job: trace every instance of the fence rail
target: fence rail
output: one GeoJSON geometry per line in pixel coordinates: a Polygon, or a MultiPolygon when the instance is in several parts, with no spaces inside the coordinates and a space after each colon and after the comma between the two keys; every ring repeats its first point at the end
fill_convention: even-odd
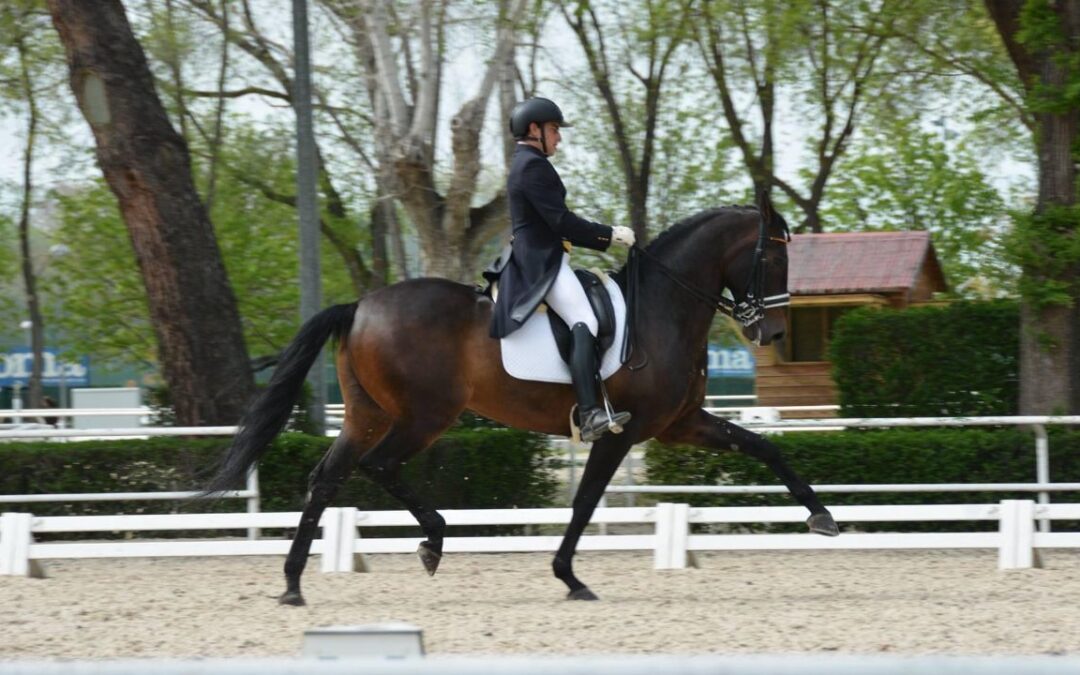
{"type": "MultiPolygon", "coordinates": [[[[846,533],[836,539],[810,534],[693,534],[692,525],[733,525],[751,523],[802,523],[807,513],[802,507],[694,507],[681,503],[662,503],[652,507],[599,508],[592,522],[652,525],[652,533],[581,537],[579,550],[652,550],[656,569],[685,568],[693,551],[738,550],[952,549],[961,548],[997,548],[999,569],[1029,568],[1036,564],[1036,548],[1080,548],[1080,533],[1035,533],[1036,518],[1080,520],[1080,504],[1038,505],[1032,500],[1004,500],[996,504],[837,506],[832,513],[840,523],[879,522],[945,522],[998,521],[998,532],[924,533],[901,532],[873,533],[846,533]]],[[[155,515],[38,517],[28,513],[9,512],[0,516],[0,575],[31,575],[40,560],[71,558],[255,555],[282,555],[290,548],[287,539],[240,540],[220,539],[153,541],[59,542],[40,543],[32,540],[36,533],[161,531],[166,530],[217,530],[296,527],[300,513],[171,514],[155,515]]],[[[321,536],[313,545],[313,552],[321,555],[322,572],[354,572],[357,554],[414,552],[420,538],[362,538],[357,531],[375,527],[415,525],[414,517],[406,511],[362,511],[348,507],[327,509],[320,520],[321,536]]],[[[566,525],[573,510],[565,509],[514,509],[444,510],[447,525],[566,525]]],[[[561,536],[448,537],[443,550],[450,552],[513,552],[557,550],[561,536]]]]}
{"type": "MultiPolygon", "coordinates": [[[[1078,489],[1078,483],[1050,483],[1049,444],[1045,426],[1053,424],[1080,424],[1080,416],[1012,416],[937,418],[848,418],[777,420],[774,415],[757,414],[764,409],[752,408],[754,412],[739,424],[763,432],[782,432],[788,430],[822,430],[850,428],[996,426],[1029,426],[1035,433],[1035,483],[879,485],[826,485],[815,488],[823,492],[912,492],[1037,491],[1039,504],[1049,504],[1049,492],[1078,489]]],[[[233,426],[212,427],[143,427],[116,429],[24,429],[0,430],[0,440],[14,438],[103,438],[153,436],[232,435],[237,431],[233,426]]],[[[195,491],[150,493],[146,492],[39,495],[0,495],[0,504],[7,503],[185,499],[195,496],[195,491]]],[[[667,492],[770,493],[787,491],[783,486],[634,486],[631,465],[627,469],[627,486],[609,486],[608,493],[621,492],[631,494],[646,492],[663,493],[667,492]]],[[[245,490],[230,493],[226,496],[247,499],[249,513],[258,513],[260,497],[257,474],[252,474],[245,490]]],[[[12,413],[26,415],[84,412],[77,410],[43,409],[39,410],[0,411],[0,416],[12,413]]],[[[570,489],[574,488],[577,458],[570,443],[570,489]]],[[[1050,519],[1040,517],[1039,526],[1043,534],[1050,532],[1050,519]]],[[[113,414],[129,412],[125,409],[101,409],[113,414]]],[[[341,405],[327,407],[328,413],[338,413],[341,405]]],[[[249,538],[256,539],[259,532],[253,527],[249,532],[249,538]]],[[[634,455],[632,451],[628,456],[632,462],[634,455]]],[[[809,406],[788,406],[801,409],[809,406]]]]}

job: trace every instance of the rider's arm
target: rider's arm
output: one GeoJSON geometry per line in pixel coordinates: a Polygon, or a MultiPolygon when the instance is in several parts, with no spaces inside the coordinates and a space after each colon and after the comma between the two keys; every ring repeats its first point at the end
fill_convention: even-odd
{"type": "Polygon", "coordinates": [[[531,204],[556,234],[576,245],[603,251],[610,246],[612,238],[612,227],[581,218],[568,209],[565,203],[561,182],[554,168],[547,161],[536,161],[529,164],[525,169],[523,191],[531,204]]]}

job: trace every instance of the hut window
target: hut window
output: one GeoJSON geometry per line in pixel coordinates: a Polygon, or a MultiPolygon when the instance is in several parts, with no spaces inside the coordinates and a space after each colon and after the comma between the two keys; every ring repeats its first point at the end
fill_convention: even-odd
{"type": "Polygon", "coordinates": [[[829,342],[835,322],[843,313],[849,311],[849,307],[797,307],[790,310],[788,335],[779,347],[784,360],[799,362],[826,361],[829,342]]]}

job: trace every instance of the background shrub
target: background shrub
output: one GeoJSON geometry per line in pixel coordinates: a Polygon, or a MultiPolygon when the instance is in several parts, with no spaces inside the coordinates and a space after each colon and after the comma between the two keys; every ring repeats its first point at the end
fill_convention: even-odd
{"type": "MultiPolygon", "coordinates": [[[[0,444],[0,494],[29,494],[199,490],[208,469],[229,444],[230,439],[156,438],[145,440],[115,440],[66,443],[25,442],[0,444]]],[[[544,436],[515,430],[466,424],[456,427],[407,464],[404,471],[405,479],[424,500],[434,508],[521,508],[551,506],[557,483],[547,467],[551,454],[544,436]]],[[[279,435],[259,465],[263,511],[292,511],[302,509],[307,490],[308,475],[330,446],[331,438],[291,433],[279,435]]],[[[2,511],[30,511],[37,515],[69,515],[244,511],[245,500],[226,499],[211,501],[136,501],[3,504],[2,511]]],[[[332,502],[336,506],[355,506],[362,509],[400,509],[404,508],[381,488],[355,471],[332,502]]],[[[371,535],[400,535],[401,531],[377,527],[371,535]]]]}
{"type": "Polygon", "coordinates": [[[1019,392],[1019,308],[1014,301],[956,302],[943,307],[932,306],[893,310],[858,309],[838,318],[828,352],[838,390],[842,417],[1005,415],[1017,415],[1019,392]]]}

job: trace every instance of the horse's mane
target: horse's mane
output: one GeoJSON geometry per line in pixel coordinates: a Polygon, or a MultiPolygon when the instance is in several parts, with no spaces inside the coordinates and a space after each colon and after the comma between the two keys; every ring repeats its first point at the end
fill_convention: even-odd
{"type": "Polygon", "coordinates": [[[752,205],[728,205],[704,210],[682,219],[661,232],[646,246],[646,250],[654,253],[672,240],[680,239],[682,235],[706,222],[720,213],[739,210],[758,212],[757,207],[752,205]]]}

